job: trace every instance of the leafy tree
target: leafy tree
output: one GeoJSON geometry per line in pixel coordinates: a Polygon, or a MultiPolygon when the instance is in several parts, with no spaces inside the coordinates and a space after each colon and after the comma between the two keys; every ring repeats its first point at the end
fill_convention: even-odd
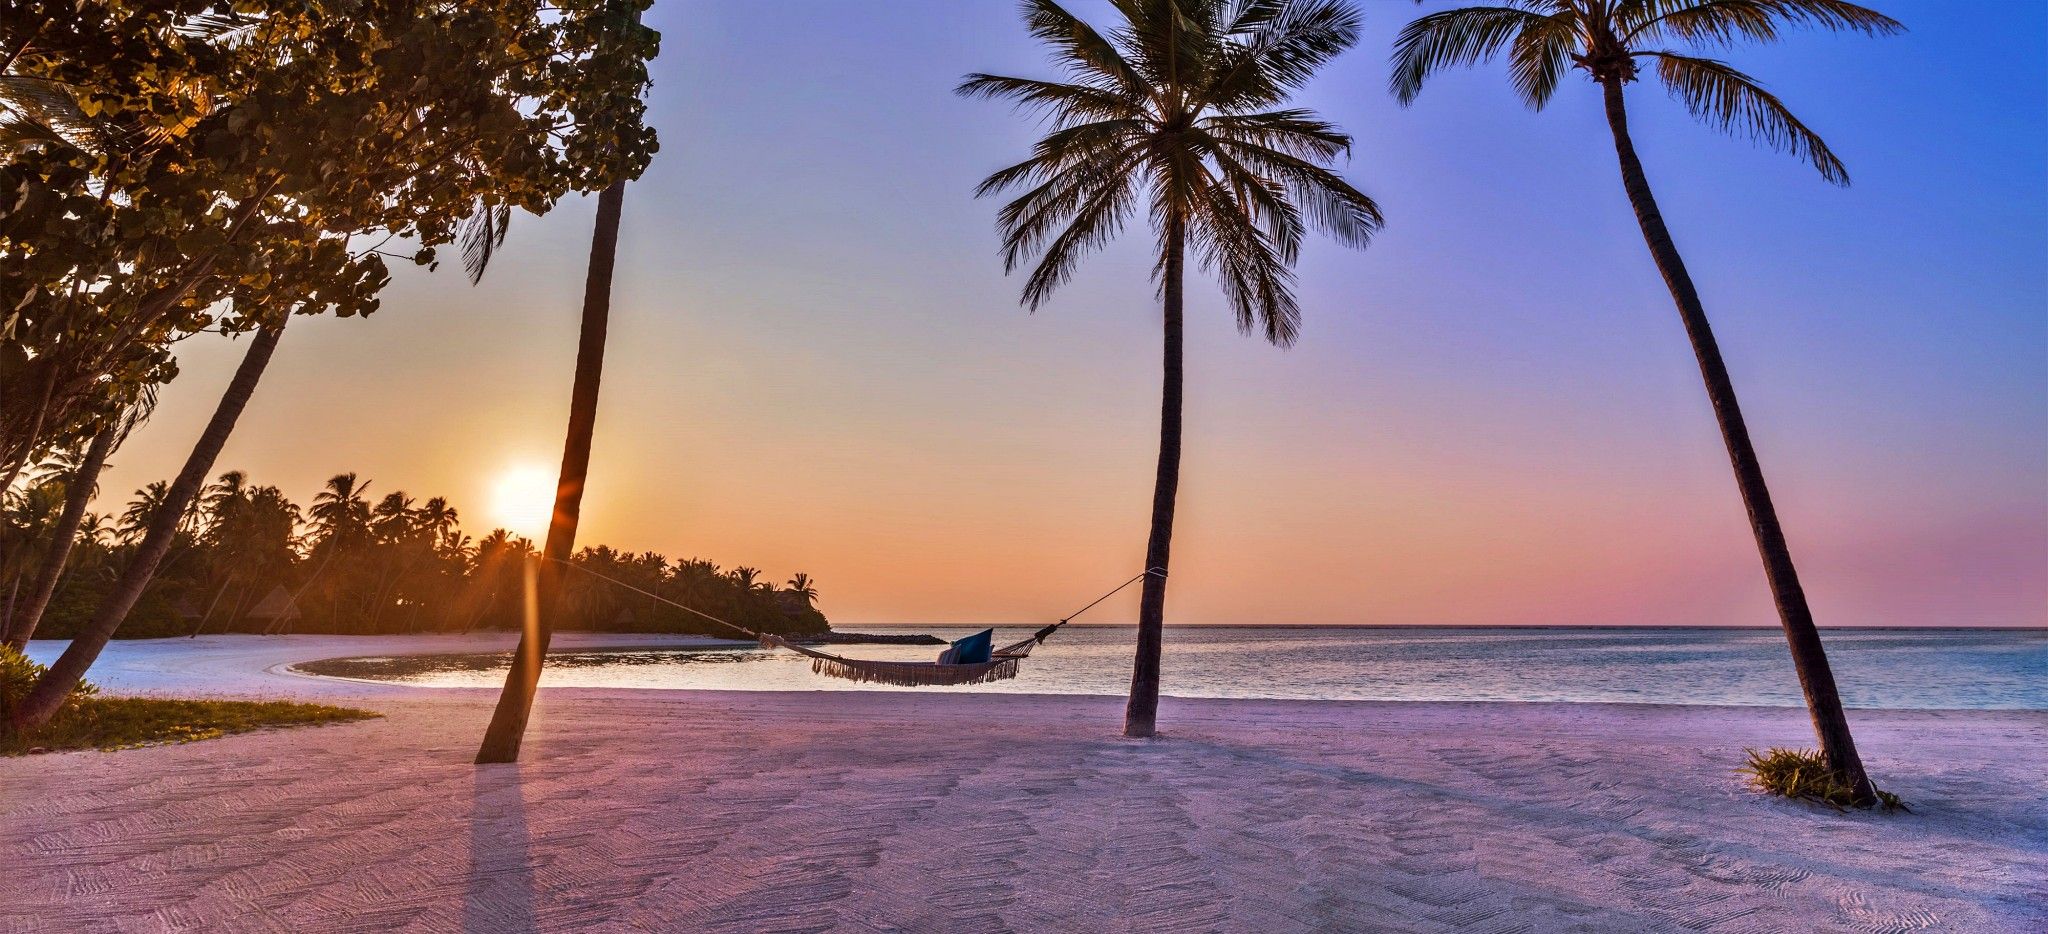
{"type": "Polygon", "coordinates": [[[1471,65],[1506,54],[1513,89],[1531,108],[1542,109],[1574,68],[1585,73],[1600,90],[1627,194],[1653,259],[1671,293],[1692,346],[1730,458],[1824,756],[1865,804],[1878,800],[1855,747],[1843,706],[1727,369],[1695,285],[1656,202],[1629,133],[1624,88],[1642,77],[1645,65],[1687,111],[1717,129],[1750,138],[1811,163],[1826,181],[1847,185],[1847,170],[1825,143],[1756,80],[1721,61],[1681,51],[1682,46],[1724,47],[1747,41],[1773,42],[1788,28],[1815,27],[1884,36],[1902,30],[1901,24],[1875,11],[1841,0],[1519,0],[1505,5],[1455,9],[1423,16],[1402,29],[1394,51],[1392,90],[1404,104],[1414,101],[1427,77],[1446,68],[1471,65]]]}
{"type": "Polygon", "coordinates": [[[987,177],[979,195],[1023,189],[999,214],[1006,270],[1031,264],[1021,301],[1034,311],[1071,276],[1084,256],[1107,243],[1142,209],[1157,239],[1155,275],[1163,304],[1164,346],[1161,435],[1140,610],[1140,622],[1125,734],[1140,737],[1155,733],[1165,598],[1182,441],[1184,266],[1191,246],[1199,269],[1214,274],[1241,330],[1285,347],[1296,339],[1300,319],[1291,270],[1308,227],[1322,229],[1347,246],[1363,247],[1383,222],[1376,204],[1326,166],[1349,150],[1350,137],[1308,110],[1286,107],[1289,96],[1358,38],[1359,15],[1351,3],[1324,0],[1113,0],[1122,22],[1106,36],[1049,0],[1022,3],[1027,28],[1053,51],[1065,81],[974,74],[958,88],[965,96],[1009,100],[1052,124],[1029,158],[987,177]]]}
{"type": "Polygon", "coordinates": [[[12,188],[45,196],[41,213],[6,231],[11,243],[35,241],[40,262],[0,268],[0,277],[30,288],[41,342],[1,356],[11,383],[41,389],[20,431],[0,423],[0,458],[25,458],[79,421],[64,407],[76,399],[104,399],[108,354],[213,326],[256,333],[242,368],[115,589],[87,632],[51,667],[48,680],[14,713],[18,726],[45,719],[142,594],[177,531],[172,512],[183,512],[253,388],[290,313],[368,314],[387,278],[380,250],[351,250],[352,239],[376,231],[422,244],[414,260],[427,264],[480,204],[545,211],[564,193],[601,187],[643,166],[653,144],[637,101],[652,40],[595,47],[631,4],[589,0],[544,7],[536,0],[359,0],[344,17],[290,3],[260,11],[234,40],[195,40],[181,32],[180,9],[137,17],[112,0],[101,4],[52,3],[42,14],[64,21],[54,40],[27,41],[42,78],[71,89],[88,116],[100,110],[141,113],[181,128],[140,170],[113,170],[81,146],[48,145],[10,164],[12,188]],[[179,60],[179,95],[134,98],[135,59],[107,61],[110,51],[147,52],[148,41],[114,50],[95,40],[109,30],[203,52],[179,60]],[[142,243],[50,242],[47,235],[72,230],[72,219],[109,204],[172,212],[139,220],[156,238],[142,243]],[[76,341],[66,327],[96,327],[114,320],[114,332],[76,341]],[[64,267],[72,254],[99,259],[93,269],[64,267]],[[206,105],[188,108],[196,81],[206,105]]]}

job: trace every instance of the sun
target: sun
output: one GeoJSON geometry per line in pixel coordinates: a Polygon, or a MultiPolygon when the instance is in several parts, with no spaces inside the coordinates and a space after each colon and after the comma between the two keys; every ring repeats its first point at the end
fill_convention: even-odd
{"type": "Polygon", "coordinates": [[[509,532],[537,540],[546,533],[551,516],[556,489],[556,478],[550,471],[535,465],[514,465],[501,472],[494,486],[492,504],[494,521],[509,532]]]}

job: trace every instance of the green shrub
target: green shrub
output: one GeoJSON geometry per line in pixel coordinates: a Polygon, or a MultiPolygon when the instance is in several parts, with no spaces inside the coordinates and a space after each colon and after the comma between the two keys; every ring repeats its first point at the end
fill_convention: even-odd
{"type": "MultiPolygon", "coordinates": [[[[1851,783],[1838,773],[1828,768],[1823,757],[1817,751],[1773,748],[1765,752],[1746,748],[1747,764],[1738,771],[1746,775],[1754,788],[1768,794],[1823,804],[1838,811],[1851,807],[1872,805],[1858,803],[1851,783]]],[[[1897,795],[1872,786],[1879,805],[1886,812],[1911,809],[1897,795]]]]}
{"type": "MultiPolygon", "coordinates": [[[[34,685],[47,671],[46,667],[35,662],[19,651],[7,646],[0,646],[0,727],[10,720],[16,705],[25,698],[34,685]]],[[[97,694],[98,688],[90,682],[81,680],[66,701],[64,710],[73,710],[87,699],[97,694]]]]}

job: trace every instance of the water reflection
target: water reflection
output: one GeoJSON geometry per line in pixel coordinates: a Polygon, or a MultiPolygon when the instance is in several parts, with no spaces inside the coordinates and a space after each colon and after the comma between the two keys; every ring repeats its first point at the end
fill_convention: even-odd
{"type": "MultiPolygon", "coordinates": [[[[327,659],[294,665],[294,670],[322,676],[447,686],[447,676],[474,673],[502,674],[510,668],[512,653],[508,652],[401,656],[368,656],[327,659]]],[[[728,664],[759,660],[771,654],[765,649],[593,650],[548,653],[546,665],[551,670],[597,667],[626,667],[650,665],[728,664]]]]}

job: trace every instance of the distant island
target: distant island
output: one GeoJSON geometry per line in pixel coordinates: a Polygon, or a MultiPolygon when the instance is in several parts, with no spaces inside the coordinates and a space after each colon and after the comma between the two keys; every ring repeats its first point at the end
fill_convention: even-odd
{"type": "MultiPolygon", "coordinates": [[[[499,528],[476,539],[462,530],[457,509],[441,496],[419,500],[399,490],[374,496],[370,483],[352,472],[333,476],[305,508],[273,486],[253,485],[243,471],[220,474],[186,515],[160,572],[117,635],[122,638],[154,638],[224,632],[354,634],[438,633],[521,627],[526,569],[537,551],[530,540],[499,528]]],[[[571,563],[587,573],[566,573],[558,629],[738,636],[682,606],[759,631],[819,640],[835,637],[818,608],[815,581],[801,572],[778,584],[753,567],[730,568],[697,557],[678,561],[653,552],[634,553],[599,545],[579,549],[571,563]]],[[[70,638],[89,621],[164,495],[165,483],[142,487],[120,515],[86,514],[57,590],[36,632],[37,638],[70,638]]],[[[64,504],[63,473],[54,471],[45,482],[30,484],[15,520],[28,524],[55,523],[64,504]]],[[[23,560],[3,573],[22,578],[38,562],[23,560]]],[[[28,587],[25,580],[0,580],[0,594],[28,587]]]]}

